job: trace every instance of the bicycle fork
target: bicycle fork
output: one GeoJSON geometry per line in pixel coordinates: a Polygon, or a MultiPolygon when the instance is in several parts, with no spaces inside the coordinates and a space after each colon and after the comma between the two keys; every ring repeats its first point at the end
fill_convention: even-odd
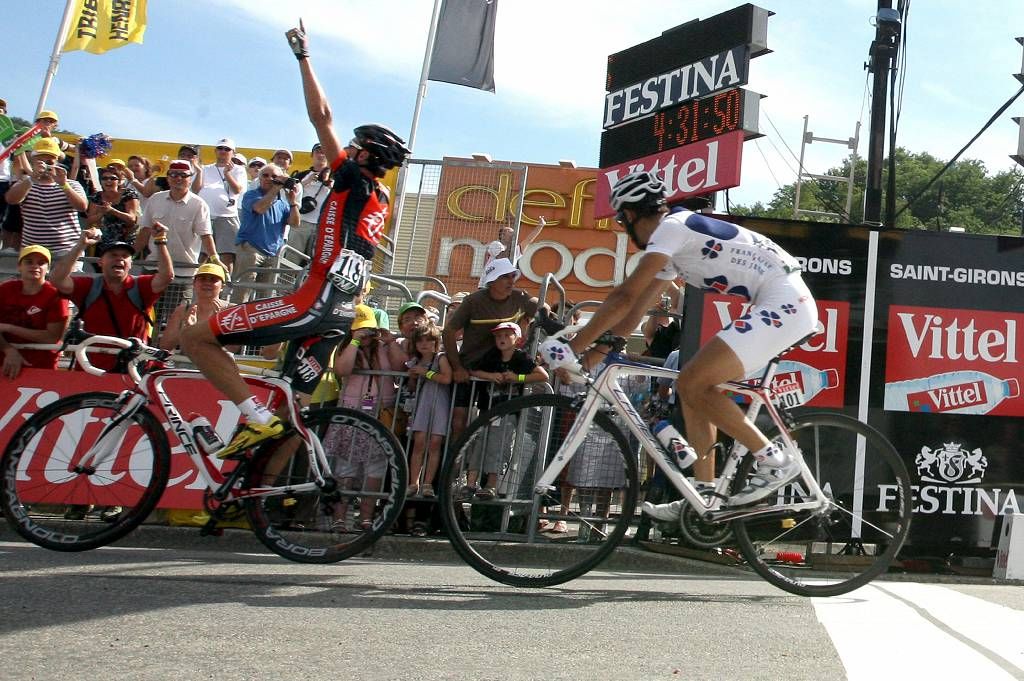
{"type": "Polygon", "coordinates": [[[127,431],[129,421],[147,402],[146,396],[133,390],[125,390],[118,397],[116,402],[121,405],[108,424],[104,426],[95,444],[86,452],[77,465],[70,467],[70,471],[79,474],[93,475],[104,462],[113,459],[127,431]]]}

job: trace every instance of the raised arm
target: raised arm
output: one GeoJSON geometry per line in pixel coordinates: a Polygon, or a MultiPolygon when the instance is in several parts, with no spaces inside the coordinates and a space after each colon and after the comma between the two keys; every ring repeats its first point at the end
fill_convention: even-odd
{"type": "Polygon", "coordinates": [[[334,129],[331,108],[315,74],[309,58],[308,39],[301,19],[299,26],[286,32],[289,45],[298,60],[302,80],[304,97],[309,118],[317,133],[318,139],[328,160],[332,163],[339,157],[342,149],[334,129]]]}

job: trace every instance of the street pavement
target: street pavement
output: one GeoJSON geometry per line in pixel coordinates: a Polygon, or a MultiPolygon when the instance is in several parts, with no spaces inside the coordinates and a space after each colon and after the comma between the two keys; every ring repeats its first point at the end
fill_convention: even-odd
{"type": "Polygon", "coordinates": [[[0,532],[0,678],[23,679],[614,679],[1024,679],[1024,589],[979,579],[947,584],[884,580],[837,599],[807,599],[789,595],[738,569],[620,547],[603,568],[566,585],[543,589],[518,589],[494,583],[459,562],[445,541],[385,537],[372,555],[326,566],[293,564],[266,553],[246,532],[201,539],[194,529],[143,528],[120,545],[83,553],[54,553],[12,539],[10,531],[0,532]]]}

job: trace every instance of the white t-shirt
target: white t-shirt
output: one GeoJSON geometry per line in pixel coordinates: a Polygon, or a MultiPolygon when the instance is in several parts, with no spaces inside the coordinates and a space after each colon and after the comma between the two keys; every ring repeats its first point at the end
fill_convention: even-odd
{"type": "Polygon", "coordinates": [[[230,163],[228,168],[220,168],[216,164],[204,165],[202,169],[202,185],[199,195],[209,207],[211,217],[237,217],[241,194],[233,193],[227,182],[226,175],[230,174],[243,189],[243,194],[247,181],[246,170],[238,164],[230,163]]]}
{"type": "Polygon", "coordinates": [[[670,261],[656,278],[670,281],[680,275],[688,284],[700,289],[713,290],[719,293],[737,295],[756,302],[758,292],[763,283],[801,269],[797,261],[768,238],[740,226],[704,215],[684,210],[666,216],[652,234],[645,251],[669,255],[670,261]]]}
{"type": "MultiPolygon", "coordinates": [[[[487,244],[485,253],[485,257],[481,274],[478,284],[478,288],[484,288],[483,275],[489,263],[493,260],[501,255],[507,249],[500,240],[495,240],[487,244]]],[[[522,256],[522,252],[520,247],[517,243],[514,250],[514,258],[510,259],[514,266],[522,256]]]]}
{"type": "MultiPolygon", "coordinates": [[[[175,201],[168,190],[151,195],[139,223],[140,228],[151,227],[157,221],[168,228],[168,247],[172,260],[176,262],[197,264],[201,249],[201,236],[212,234],[209,208],[201,198],[190,191],[182,200],[175,201]]],[[[195,267],[175,267],[175,276],[190,279],[195,272],[195,267]]],[[[146,262],[155,263],[157,258],[156,249],[152,250],[146,262]]]]}

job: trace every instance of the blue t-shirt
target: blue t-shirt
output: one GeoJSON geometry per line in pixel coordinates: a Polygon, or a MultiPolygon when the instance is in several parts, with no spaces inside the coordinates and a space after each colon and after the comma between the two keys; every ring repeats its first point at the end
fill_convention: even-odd
{"type": "MultiPolygon", "coordinates": [[[[285,227],[290,211],[290,204],[279,196],[263,214],[256,213],[253,209],[254,204],[263,197],[263,192],[257,187],[243,194],[240,213],[240,225],[235,244],[248,243],[264,254],[270,256],[277,255],[284,242],[285,227]]],[[[272,191],[278,192],[276,185],[272,191]]]]}

